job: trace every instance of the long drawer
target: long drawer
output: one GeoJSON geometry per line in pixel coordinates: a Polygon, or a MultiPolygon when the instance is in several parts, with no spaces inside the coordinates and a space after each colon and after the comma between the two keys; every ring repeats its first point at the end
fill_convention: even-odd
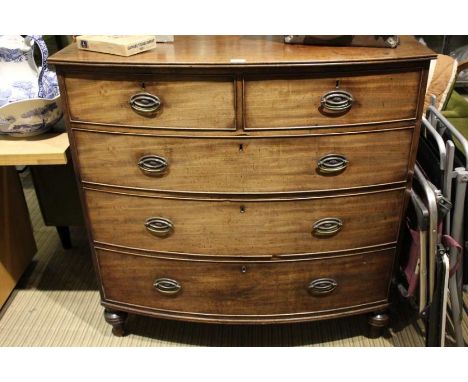
{"type": "Polygon", "coordinates": [[[129,76],[106,79],[83,77],[69,77],[65,79],[69,104],[70,119],[76,121],[124,125],[145,126],[159,128],[179,128],[229,130],[235,130],[236,101],[234,81],[230,78],[205,77],[205,80],[184,79],[158,80],[133,77],[129,76]]]}
{"type": "Polygon", "coordinates": [[[416,118],[419,87],[421,76],[421,71],[412,71],[377,74],[362,74],[330,75],[324,74],[319,78],[302,77],[261,79],[254,78],[245,80],[244,89],[244,101],[245,107],[244,124],[246,129],[257,129],[288,128],[314,126],[339,125],[387,121],[416,118]]]}
{"type": "Polygon", "coordinates": [[[386,302],[394,255],[394,249],[325,259],[264,262],[215,262],[170,260],[125,254],[103,250],[96,250],[103,287],[105,301],[155,309],[169,313],[178,313],[183,312],[196,315],[221,315],[226,318],[242,320],[261,315],[296,315],[325,312],[380,302],[386,302]]]}
{"type": "Polygon", "coordinates": [[[86,189],[85,194],[93,237],[97,242],[146,250],[216,256],[270,256],[286,254],[303,254],[346,250],[396,242],[404,190],[400,189],[349,196],[314,198],[299,200],[276,200],[250,201],[195,199],[131,196],[86,189]]]}
{"type": "Polygon", "coordinates": [[[383,132],[316,136],[290,138],[228,138],[220,139],[141,136],[74,131],[82,181],[118,186],[142,188],[154,190],[217,193],[260,193],[317,191],[342,189],[406,181],[413,128],[383,132]]]}

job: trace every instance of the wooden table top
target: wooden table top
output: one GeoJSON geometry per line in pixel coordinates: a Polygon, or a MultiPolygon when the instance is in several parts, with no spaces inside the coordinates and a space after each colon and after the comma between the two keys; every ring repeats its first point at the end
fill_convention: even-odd
{"type": "Polygon", "coordinates": [[[33,137],[27,138],[16,138],[5,136],[0,136],[0,166],[19,165],[26,165],[67,164],[66,150],[69,146],[68,136],[64,131],[59,133],[47,133],[33,137]]]}
{"type": "Polygon", "coordinates": [[[155,49],[128,57],[80,50],[74,42],[59,52],[50,57],[49,62],[53,64],[64,65],[100,65],[108,67],[115,67],[131,65],[145,67],[202,67],[206,66],[229,67],[276,66],[281,65],[333,65],[354,64],[374,62],[393,62],[403,60],[426,60],[430,58],[435,58],[435,53],[409,36],[400,36],[401,42],[397,48],[341,47],[301,45],[292,45],[283,43],[283,36],[175,36],[174,43],[158,43],[155,49]]]}

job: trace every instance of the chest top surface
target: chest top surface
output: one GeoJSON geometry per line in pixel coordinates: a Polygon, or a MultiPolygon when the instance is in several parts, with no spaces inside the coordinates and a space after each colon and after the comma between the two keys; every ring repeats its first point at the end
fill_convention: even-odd
{"type": "Polygon", "coordinates": [[[410,36],[401,36],[401,44],[396,48],[339,47],[284,44],[282,36],[175,36],[175,41],[171,43],[158,43],[155,49],[128,57],[85,51],[78,49],[75,44],[71,44],[50,58],[51,64],[73,66],[103,66],[110,67],[131,66],[150,67],[227,67],[300,66],[331,65],[396,62],[403,61],[424,61],[435,57],[435,53],[421,44],[410,36]]]}

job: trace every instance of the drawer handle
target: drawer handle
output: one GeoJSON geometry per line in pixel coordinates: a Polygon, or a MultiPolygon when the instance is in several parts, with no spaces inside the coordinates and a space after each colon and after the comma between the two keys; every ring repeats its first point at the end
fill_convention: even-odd
{"type": "Polygon", "coordinates": [[[151,176],[158,176],[166,174],[169,164],[167,160],[163,157],[158,156],[154,155],[147,155],[140,158],[138,162],[138,166],[142,172],[146,175],[151,176]]]}
{"type": "Polygon", "coordinates": [[[131,97],[129,102],[132,109],[140,114],[152,116],[161,108],[162,104],[161,100],[156,96],[152,94],[146,92],[142,92],[136,94],[131,97]]]}
{"type": "Polygon", "coordinates": [[[164,218],[158,217],[151,217],[146,220],[145,225],[146,229],[153,235],[159,237],[166,237],[172,234],[174,230],[173,223],[169,220],[164,218]]]}
{"type": "Polygon", "coordinates": [[[166,295],[174,295],[180,292],[182,288],[180,283],[177,281],[172,279],[166,278],[159,278],[154,281],[153,285],[156,289],[159,292],[166,295]]]}
{"type": "Polygon", "coordinates": [[[337,281],[331,278],[322,278],[311,281],[308,286],[308,290],[311,295],[318,296],[322,296],[330,294],[336,289],[338,285],[337,281]]]}
{"type": "Polygon", "coordinates": [[[319,172],[323,174],[336,174],[342,172],[347,167],[349,162],[347,158],[343,155],[337,154],[329,154],[322,157],[318,160],[317,165],[319,172]]]}
{"type": "Polygon", "coordinates": [[[337,218],[324,218],[319,220],[314,223],[312,231],[313,235],[318,236],[332,236],[338,232],[342,229],[343,223],[341,219],[337,218]]]}
{"type": "Polygon", "coordinates": [[[354,100],[352,94],[348,92],[343,90],[335,89],[324,94],[321,98],[321,106],[323,110],[328,112],[335,113],[343,113],[347,111],[352,107],[354,100]]]}

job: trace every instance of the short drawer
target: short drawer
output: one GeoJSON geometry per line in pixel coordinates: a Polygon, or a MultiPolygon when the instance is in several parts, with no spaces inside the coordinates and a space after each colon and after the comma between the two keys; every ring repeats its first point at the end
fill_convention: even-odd
{"type": "Polygon", "coordinates": [[[162,259],[124,254],[97,249],[98,262],[106,301],[124,303],[168,312],[207,315],[220,315],[232,320],[244,320],[257,315],[296,315],[326,312],[330,313],[334,310],[380,302],[386,302],[394,255],[394,249],[326,259],[265,262],[198,262],[162,259]]]}
{"type": "Polygon", "coordinates": [[[342,189],[406,181],[413,128],[383,132],[292,138],[232,138],[218,139],[136,136],[74,131],[82,180],[88,182],[153,190],[216,193],[264,193],[318,191],[342,189]]]}
{"type": "Polygon", "coordinates": [[[188,253],[198,255],[225,256],[270,256],[288,254],[305,254],[338,251],[391,243],[397,240],[404,190],[400,189],[358,195],[298,200],[252,201],[184,199],[123,195],[86,189],[85,194],[93,237],[96,242],[160,252],[188,253]]]}
{"type": "Polygon", "coordinates": [[[65,82],[68,96],[70,117],[73,121],[166,128],[200,129],[207,130],[235,130],[235,85],[232,78],[215,78],[208,80],[177,79],[154,81],[156,80],[137,78],[133,79],[125,78],[104,79],[83,77],[66,77],[65,82]]]}
{"type": "Polygon", "coordinates": [[[382,74],[330,75],[325,74],[321,77],[315,78],[306,77],[276,78],[262,80],[253,78],[245,80],[244,87],[244,97],[245,111],[244,120],[245,128],[250,130],[292,128],[341,125],[413,119],[417,117],[418,96],[421,78],[421,71],[409,71],[382,74]]]}

